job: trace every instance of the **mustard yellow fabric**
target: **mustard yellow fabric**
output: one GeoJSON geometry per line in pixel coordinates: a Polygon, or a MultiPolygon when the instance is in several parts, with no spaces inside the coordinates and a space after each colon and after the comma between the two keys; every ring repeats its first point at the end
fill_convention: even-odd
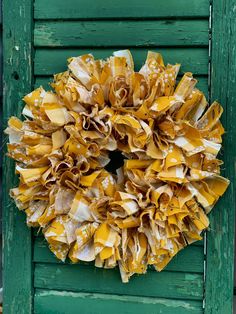
{"type": "Polygon", "coordinates": [[[209,106],[203,93],[195,87],[197,82],[190,73],[186,73],[177,84],[176,80],[180,65],[165,65],[162,56],[155,52],[148,52],[147,59],[139,72],[134,72],[134,64],[131,53],[127,50],[117,51],[106,60],[95,60],[93,55],[89,54],[68,59],[68,71],[55,75],[52,86],[54,91],[47,92],[41,87],[25,96],[24,121],[11,116],[6,132],[9,136],[8,155],[16,161],[16,172],[20,177],[19,186],[12,189],[10,193],[19,208],[26,212],[28,226],[41,227],[52,252],[63,261],[68,257],[72,262],[87,261],[94,261],[97,267],[111,268],[118,266],[120,270],[122,281],[127,282],[132,275],[146,273],[148,265],[153,265],[157,271],[161,271],[179,250],[200,239],[202,231],[209,226],[207,215],[228,186],[229,181],[220,175],[220,167],[223,162],[216,158],[220,150],[224,131],[220,118],[223,108],[216,102],[209,106]],[[109,173],[105,167],[109,162],[109,151],[121,150],[125,158],[124,164],[115,174],[109,173]]]}

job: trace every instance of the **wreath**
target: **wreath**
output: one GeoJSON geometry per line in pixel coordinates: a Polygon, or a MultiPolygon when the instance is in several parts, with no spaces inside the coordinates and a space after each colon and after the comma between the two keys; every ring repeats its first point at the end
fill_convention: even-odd
{"type": "Polygon", "coordinates": [[[24,97],[25,106],[22,113],[25,117],[24,121],[11,116],[6,132],[9,136],[8,155],[16,161],[16,172],[20,177],[19,186],[10,190],[10,195],[15,201],[18,208],[26,213],[28,226],[41,227],[50,249],[63,262],[67,257],[74,263],[81,261],[95,261],[96,267],[113,268],[119,265],[122,281],[126,283],[133,274],[142,274],[146,272],[148,265],[153,265],[157,271],[161,271],[178,251],[195,241],[200,240],[202,231],[210,225],[207,215],[228,186],[229,181],[220,175],[221,160],[217,159],[217,155],[220,150],[224,129],[219,119],[223,110],[219,103],[215,102],[209,106],[203,93],[195,87],[197,80],[189,73],[185,73],[178,83],[176,82],[180,64],[165,66],[161,54],[154,52],[148,52],[145,63],[138,72],[134,72],[134,65],[131,53],[127,50],[120,50],[105,60],[95,60],[92,53],[68,59],[68,71],[54,75],[54,81],[51,85],[55,91],[45,91],[41,86],[24,97]]]}

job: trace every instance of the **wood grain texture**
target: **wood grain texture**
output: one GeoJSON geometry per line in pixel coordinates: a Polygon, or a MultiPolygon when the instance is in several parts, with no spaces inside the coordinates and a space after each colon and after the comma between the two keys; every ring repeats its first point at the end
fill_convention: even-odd
{"type": "Polygon", "coordinates": [[[66,47],[122,47],[128,47],[141,46],[145,47],[162,46],[208,46],[208,20],[165,20],[147,21],[143,20],[133,21],[88,21],[84,22],[72,21],[35,21],[34,42],[35,46],[66,47]]]}
{"type": "MultiPolygon", "coordinates": [[[[204,257],[203,247],[199,246],[190,246],[185,249],[181,251],[177,254],[166,268],[167,271],[177,271],[184,272],[199,273],[203,273],[203,269],[204,257]]],[[[34,246],[34,253],[33,258],[34,262],[47,263],[58,263],[62,264],[62,262],[56,258],[54,254],[48,249],[48,244],[44,238],[39,238],[39,237],[35,239],[34,246]]],[[[94,266],[94,262],[89,265],[93,268],[94,266]]],[[[67,264],[71,263],[67,260],[67,264]]],[[[79,263],[78,266],[79,268],[79,263]]]]}
{"type": "MultiPolygon", "coordinates": [[[[16,176],[14,172],[14,163],[4,155],[3,166],[3,259],[4,268],[3,277],[3,312],[7,314],[26,313],[30,313],[32,308],[32,268],[31,245],[31,231],[26,227],[24,214],[19,212],[13,203],[9,196],[9,189],[15,186],[17,182],[16,176]]],[[[12,115],[20,116],[22,108],[21,97],[32,89],[32,62],[31,58],[32,52],[32,4],[31,0],[15,0],[13,5],[11,1],[3,0],[3,25],[4,69],[3,67],[4,75],[3,79],[4,89],[4,107],[3,126],[6,127],[8,118],[12,115]]],[[[8,141],[5,137],[4,142],[8,141]]]]}
{"type": "Polygon", "coordinates": [[[198,314],[202,313],[202,305],[200,301],[180,300],[174,300],[159,298],[140,297],[130,296],[120,296],[90,293],[76,293],[72,292],[47,290],[37,289],[35,295],[35,314],[63,314],[67,313],[74,314],[82,313],[91,314],[102,314],[106,313],[121,314],[156,314],[160,313],[169,314],[198,314]]]}
{"type": "MultiPolygon", "coordinates": [[[[112,55],[112,54],[116,49],[107,48],[103,49],[96,48],[94,49],[87,48],[81,49],[82,48],[72,49],[48,49],[40,48],[35,50],[34,69],[35,75],[51,75],[55,73],[65,71],[67,64],[66,60],[70,57],[74,57],[92,52],[95,58],[106,58],[112,55]]],[[[209,60],[208,53],[208,48],[161,48],[155,47],[151,50],[161,53],[166,64],[171,63],[169,64],[181,63],[180,73],[191,72],[195,75],[208,75],[208,64],[209,60]]],[[[131,48],[130,50],[134,58],[135,70],[138,71],[144,63],[147,55],[147,48],[131,48]]]]}
{"type": "Polygon", "coordinates": [[[235,206],[236,172],[235,168],[236,162],[236,147],[235,143],[236,137],[235,111],[236,107],[236,39],[235,35],[236,31],[236,5],[234,0],[212,0],[212,37],[211,60],[211,99],[220,101],[224,108],[223,123],[226,130],[223,146],[224,146],[223,157],[225,163],[224,168],[224,175],[230,179],[231,183],[226,193],[219,203],[213,211],[210,217],[211,225],[211,232],[207,234],[206,279],[206,285],[205,300],[206,304],[205,311],[206,314],[215,314],[232,313],[233,299],[233,279],[234,257],[234,239],[235,217],[235,206]]]}
{"type": "Polygon", "coordinates": [[[78,265],[45,264],[35,263],[34,286],[37,288],[63,290],[79,292],[104,293],[109,293],[121,295],[146,296],[151,297],[165,297],[179,299],[185,299],[202,300],[203,296],[203,274],[199,274],[175,272],[159,272],[148,271],[147,274],[133,277],[127,285],[121,282],[119,271],[118,269],[109,269],[97,268],[82,264],[78,265]]]}
{"type": "Polygon", "coordinates": [[[131,18],[143,18],[188,17],[209,17],[209,0],[191,0],[193,1],[185,0],[158,0],[157,2],[153,0],[128,0],[130,1],[122,0],[116,2],[109,0],[79,0],[69,0],[65,1],[61,0],[35,0],[35,8],[34,15],[36,19],[88,19],[131,18]]]}

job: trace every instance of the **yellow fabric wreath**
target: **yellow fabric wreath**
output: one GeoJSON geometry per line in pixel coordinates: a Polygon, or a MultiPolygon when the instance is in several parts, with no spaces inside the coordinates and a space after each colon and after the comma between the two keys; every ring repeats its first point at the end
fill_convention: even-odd
{"type": "Polygon", "coordinates": [[[24,210],[27,216],[27,225],[35,227],[40,226],[52,252],[60,259],[64,261],[67,256],[74,262],[95,260],[96,267],[112,268],[119,265],[122,281],[127,282],[132,275],[145,273],[148,265],[152,265],[160,272],[178,251],[193,242],[201,239],[201,233],[209,224],[207,215],[218,199],[226,191],[229,181],[219,175],[221,162],[217,157],[221,144],[224,130],[219,120],[223,110],[216,101],[209,107],[203,93],[195,88],[197,81],[187,72],[176,86],[176,80],[180,64],[165,66],[160,53],[148,52],[147,59],[139,72],[135,72],[131,54],[128,50],[116,51],[108,60],[97,60],[90,54],[69,59],[68,71],[55,75],[52,86],[56,92],[47,92],[41,87],[24,97],[25,105],[23,115],[27,117],[23,122],[14,116],[9,119],[9,126],[6,131],[9,135],[8,155],[17,161],[16,173],[20,175],[20,184],[10,192],[20,210],[24,210]],[[110,151],[121,151],[124,157],[124,163],[115,174],[106,170],[110,151]]]}

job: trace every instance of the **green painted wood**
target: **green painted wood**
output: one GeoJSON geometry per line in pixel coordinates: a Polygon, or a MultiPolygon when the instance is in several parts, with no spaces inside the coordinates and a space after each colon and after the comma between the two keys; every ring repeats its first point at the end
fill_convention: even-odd
{"type": "Polygon", "coordinates": [[[88,292],[109,293],[123,295],[143,296],[152,297],[165,297],[179,299],[189,299],[202,300],[203,296],[203,274],[199,274],[176,272],[159,272],[148,271],[147,274],[138,276],[133,276],[129,283],[125,284],[121,282],[120,275],[118,269],[107,269],[92,267],[83,264],[77,265],[45,264],[35,263],[34,286],[37,288],[63,290],[79,292],[88,292]]]}
{"type": "Polygon", "coordinates": [[[206,277],[205,308],[205,313],[210,314],[232,313],[233,299],[233,279],[234,257],[234,239],[235,217],[235,209],[236,203],[235,199],[236,181],[236,147],[235,143],[236,137],[235,112],[236,106],[236,39],[235,35],[236,29],[236,6],[234,0],[212,0],[212,38],[211,61],[211,99],[218,99],[222,104],[224,108],[223,123],[226,130],[226,134],[224,138],[224,175],[230,179],[231,183],[227,192],[213,211],[210,217],[211,225],[211,231],[207,235],[206,277]]]}
{"type": "Polygon", "coordinates": [[[35,8],[34,15],[36,19],[88,19],[131,18],[142,18],[187,17],[209,17],[209,0],[178,0],[180,1],[172,0],[160,0],[156,2],[153,0],[129,0],[131,1],[121,0],[117,2],[109,0],[79,0],[79,4],[77,0],[69,0],[65,1],[61,0],[51,0],[50,2],[46,0],[35,0],[35,8]]]}
{"type": "Polygon", "coordinates": [[[102,294],[86,293],[77,293],[61,291],[45,290],[37,289],[35,295],[35,314],[63,314],[67,313],[74,314],[82,313],[91,314],[102,314],[106,313],[121,314],[156,314],[160,313],[169,314],[198,314],[202,313],[202,304],[198,301],[192,301],[186,300],[186,301],[155,298],[128,296],[118,296],[102,294]]]}
{"type": "Polygon", "coordinates": [[[139,20],[137,21],[88,21],[84,22],[74,21],[35,21],[34,42],[35,46],[66,47],[92,47],[115,47],[126,46],[130,47],[135,46],[151,47],[156,46],[208,46],[208,20],[161,20],[151,21],[139,20]]]}
{"type": "Polygon", "coordinates": [[[53,80],[53,77],[51,76],[36,76],[34,82],[34,88],[38,88],[39,86],[43,86],[45,90],[50,90],[52,89],[50,85],[50,84],[53,80]]]}
{"type": "MultiPolygon", "coordinates": [[[[208,48],[208,0],[196,0],[192,1],[184,0],[161,0],[156,7],[153,0],[148,0],[144,3],[139,0],[126,2],[122,0],[118,3],[103,1],[79,0],[79,6],[76,0],[69,0],[65,3],[61,0],[35,0],[34,7],[34,15],[36,19],[34,31],[34,43],[36,47],[34,66],[36,77],[36,86],[47,82],[51,73],[65,70],[65,59],[71,52],[96,51],[97,57],[104,57],[114,50],[125,47],[130,47],[134,52],[137,65],[142,64],[146,50],[158,47],[169,62],[180,62],[184,63],[182,71],[191,71],[196,74],[200,81],[198,87],[208,92],[207,78],[208,48]],[[74,20],[84,20],[91,20],[86,22],[74,20]],[[61,49],[51,49],[56,46],[61,49]],[[76,6],[71,6],[76,1],[76,6]]],[[[40,247],[40,238],[35,240],[34,251],[35,270],[34,277],[35,287],[47,290],[36,289],[34,313],[76,313],[80,311],[84,313],[102,313],[109,311],[124,313],[202,313],[203,283],[203,250],[201,242],[180,252],[164,272],[160,273],[149,271],[147,275],[134,277],[129,284],[122,284],[118,270],[108,270],[98,269],[90,265],[72,265],[56,263],[55,259],[44,243],[40,247]],[[80,293],[66,292],[62,290],[75,291],[80,293]]],[[[13,282],[17,288],[21,283],[21,288],[28,291],[28,279],[31,274],[28,257],[31,253],[28,248],[28,235],[23,216],[14,208],[14,221],[10,228],[18,230],[14,256],[19,256],[20,262],[15,258],[16,264],[10,263],[11,269],[23,269],[20,280],[15,271],[10,276],[16,275],[13,282]]],[[[26,84],[27,80],[21,81],[21,74],[16,82],[18,89],[13,85],[14,113],[18,113],[19,95],[18,91],[22,89],[22,95],[30,90],[24,90],[21,84],[26,84]]],[[[30,295],[26,303],[23,295],[24,304],[21,308],[14,306],[15,313],[31,313],[30,295]]],[[[27,26],[26,35],[19,25],[19,30],[23,35],[23,46],[25,37],[29,35],[28,26],[32,31],[31,22],[27,26]]],[[[21,57],[22,64],[18,64],[17,70],[12,66],[12,70],[17,72],[23,65],[26,58],[21,57]]],[[[24,9],[19,10],[18,0],[13,0],[13,4],[18,3],[18,14],[24,15],[24,9]]],[[[17,293],[12,300],[14,305],[16,295],[21,301],[21,297],[17,293]]],[[[15,40],[22,40],[21,33],[15,40]]],[[[15,24],[21,24],[20,17],[15,24]]],[[[8,77],[9,82],[13,79],[8,77]]],[[[28,73],[26,69],[24,76],[28,73]]]]}
{"type": "MultiPolygon", "coordinates": [[[[171,271],[189,272],[198,273],[203,273],[204,254],[202,246],[190,246],[185,249],[181,251],[177,254],[166,268],[166,270],[171,271]]],[[[45,239],[39,237],[35,239],[34,248],[34,254],[33,258],[34,262],[47,263],[58,263],[62,264],[62,262],[56,258],[54,254],[49,250],[48,245],[45,239]]],[[[94,262],[89,265],[93,268],[94,266],[94,262]]],[[[68,265],[71,262],[67,261],[68,265]]]]}
{"type": "MultiPolygon", "coordinates": [[[[49,75],[66,70],[67,63],[66,61],[69,57],[82,55],[91,52],[95,58],[104,58],[108,57],[112,54],[115,49],[108,48],[102,49],[97,48],[89,50],[87,48],[69,49],[46,49],[42,48],[40,49],[36,49],[35,53],[34,66],[34,71],[35,75],[49,75]]],[[[163,56],[164,60],[166,64],[169,63],[173,64],[177,63],[181,63],[180,73],[188,72],[192,72],[196,75],[208,75],[208,64],[209,60],[208,53],[208,48],[155,48],[151,49],[158,52],[160,52],[163,56]]],[[[138,71],[144,63],[147,55],[147,48],[133,48],[130,49],[133,56],[136,69],[138,71]]]]}
{"type": "MultiPolygon", "coordinates": [[[[25,313],[27,314],[31,312],[32,304],[32,268],[31,245],[31,231],[26,227],[25,220],[25,215],[19,212],[8,195],[9,189],[13,187],[18,183],[14,171],[14,163],[4,155],[3,162],[3,265],[3,287],[3,296],[4,300],[3,305],[3,312],[7,314],[25,313]]],[[[32,62],[31,58],[32,52],[32,4],[31,0],[14,0],[14,5],[11,1],[3,0],[3,40],[4,66],[3,70],[4,74],[3,80],[4,88],[3,126],[6,127],[7,120],[11,115],[15,115],[19,116],[22,109],[21,97],[32,89],[32,62]]],[[[4,135],[4,143],[7,139],[4,135]]]]}
{"type": "MultiPolygon", "coordinates": [[[[47,90],[48,90],[52,89],[49,83],[53,81],[53,77],[51,76],[36,76],[35,78],[35,82],[34,84],[35,88],[41,86],[42,86],[47,90]]],[[[207,98],[208,96],[208,78],[205,76],[195,76],[195,77],[198,81],[197,85],[196,87],[202,91],[203,91],[207,98]]]]}

